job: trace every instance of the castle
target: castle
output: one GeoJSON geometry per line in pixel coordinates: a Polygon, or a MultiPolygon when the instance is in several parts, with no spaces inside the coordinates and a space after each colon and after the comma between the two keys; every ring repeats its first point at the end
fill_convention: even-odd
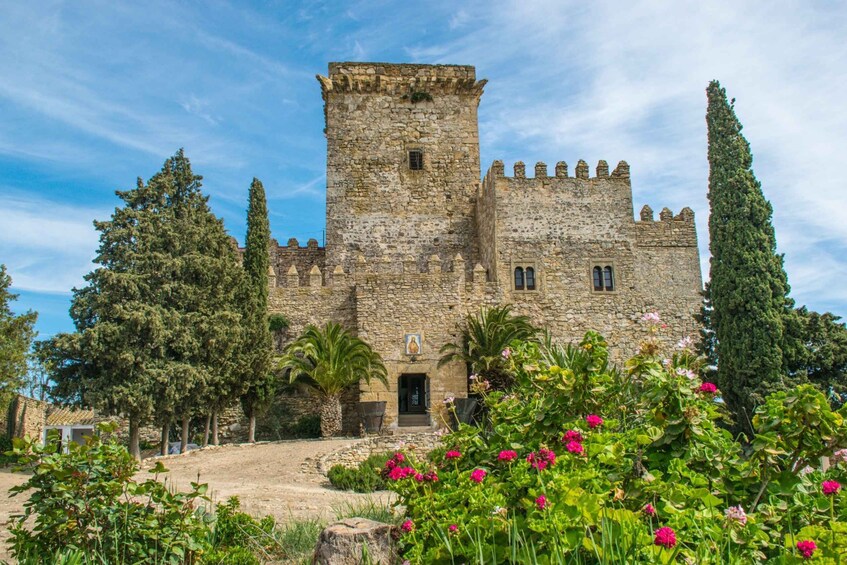
{"type": "Polygon", "coordinates": [[[686,207],[677,215],[663,208],[657,221],[647,205],[635,221],[629,167],[623,160],[612,170],[601,160],[592,175],[582,159],[571,170],[561,161],[550,171],[545,163],[535,163],[533,178],[528,178],[522,161],[514,164],[513,174],[507,177],[502,161],[494,161],[481,181],[477,111],[486,81],[476,79],[473,66],[360,63],[330,63],[328,76],[318,76],[324,101],[327,147],[327,212],[325,248],[312,239],[302,248],[294,238],[284,246],[271,242],[270,311],[283,313],[291,322],[290,335],[297,336],[308,323],[340,322],[372,345],[385,361],[389,377],[388,388],[376,382],[351,393],[344,408],[344,426],[349,432],[358,429],[357,401],[386,401],[385,424],[400,426],[430,425],[429,407],[439,406],[445,397],[467,396],[468,372],[461,362],[437,368],[440,346],[458,339],[463,318],[485,306],[509,303],[563,343],[578,340],[589,328],[602,332],[617,351],[629,356],[646,334],[640,317],[648,311],[660,311],[670,340],[696,333],[702,283],[693,211],[686,207]]]}

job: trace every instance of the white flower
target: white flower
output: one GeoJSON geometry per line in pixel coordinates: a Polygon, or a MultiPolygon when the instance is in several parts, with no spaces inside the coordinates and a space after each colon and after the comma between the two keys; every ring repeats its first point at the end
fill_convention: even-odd
{"type": "Polygon", "coordinates": [[[692,348],[694,344],[693,339],[689,336],[685,336],[676,344],[676,348],[682,350],[687,350],[692,348]]]}
{"type": "Polygon", "coordinates": [[[831,463],[834,464],[841,463],[839,462],[847,463],[847,448],[843,448],[838,450],[834,452],[831,458],[831,463]]]}
{"type": "Polygon", "coordinates": [[[444,398],[443,403],[446,405],[451,405],[454,403],[455,399],[453,396],[449,396],[444,398]]]}
{"type": "Polygon", "coordinates": [[[641,319],[644,322],[651,324],[660,324],[661,320],[658,312],[650,312],[644,314],[641,319]]]}
{"type": "Polygon", "coordinates": [[[469,377],[469,379],[473,381],[477,379],[479,377],[475,374],[471,374],[469,377]]]}
{"type": "Polygon", "coordinates": [[[747,522],[747,515],[743,509],[740,505],[738,506],[730,507],[725,510],[725,515],[727,520],[734,521],[744,526],[747,522]]]}
{"type": "Polygon", "coordinates": [[[676,369],[675,373],[680,376],[685,376],[690,380],[694,380],[697,376],[695,372],[686,368],[680,367],[676,369]]]}
{"type": "Polygon", "coordinates": [[[803,476],[807,475],[816,471],[813,467],[807,465],[806,467],[802,468],[799,472],[800,475],[803,476]]]}

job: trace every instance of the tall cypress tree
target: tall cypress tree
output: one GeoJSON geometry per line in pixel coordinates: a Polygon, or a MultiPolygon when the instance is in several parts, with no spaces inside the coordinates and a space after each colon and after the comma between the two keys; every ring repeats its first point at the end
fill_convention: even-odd
{"type": "Polygon", "coordinates": [[[246,377],[248,388],[241,398],[243,410],[249,421],[248,441],[255,442],[256,415],[269,403],[273,395],[275,379],[271,371],[271,336],[268,319],[268,300],[270,231],[265,193],[262,183],[254,177],[249,192],[246,244],[243,263],[247,281],[244,304],[246,321],[245,328],[249,362],[249,372],[246,377]]]}
{"type": "Polygon", "coordinates": [[[718,381],[727,405],[736,418],[736,424],[741,431],[752,432],[752,411],[770,393],[784,387],[784,357],[782,349],[785,316],[792,303],[786,298],[789,288],[781,254],[777,255],[771,205],[764,196],[752,169],[752,156],[748,142],[741,133],[742,127],[734,111],[734,100],[728,103],[725,91],[717,81],[712,81],[707,89],[708,107],[706,118],[708,128],[709,194],[711,213],[709,222],[711,259],[710,294],[718,364],[718,381]]]}

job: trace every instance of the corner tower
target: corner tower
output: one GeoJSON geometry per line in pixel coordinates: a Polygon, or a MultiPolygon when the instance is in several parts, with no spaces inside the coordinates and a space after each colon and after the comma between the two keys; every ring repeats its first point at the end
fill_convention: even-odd
{"type": "Polygon", "coordinates": [[[433,255],[447,262],[459,252],[466,258],[476,257],[476,239],[474,233],[475,200],[480,177],[477,107],[486,81],[477,81],[473,66],[364,63],[329,63],[329,77],[318,76],[325,106],[327,149],[327,216],[326,263],[352,271],[359,253],[370,263],[380,262],[386,270],[400,269],[403,261],[414,260],[419,267],[433,255]]]}

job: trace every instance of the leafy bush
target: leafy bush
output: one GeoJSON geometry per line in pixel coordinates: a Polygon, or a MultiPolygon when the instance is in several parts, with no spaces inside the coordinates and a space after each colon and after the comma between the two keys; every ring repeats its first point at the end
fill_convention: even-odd
{"type": "Polygon", "coordinates": [[[327,477],[333,486],[341,490],[350,490],[361,493],[368,493],[388,488],[381,474],[386,462],[393,456],[391,452],[371,455],[364,461],[354,468],[349,468],[339,464],[332,467],[328,472],[327,477]]]}
{"type": "Polygon", "coordinates": [[[405,557],[412,562],[621,563],[748,563],[768,560],[792,564],[808,556],[835,563],[847,559],[847,492],[839,486],[847,483],[847,408],[833,413],[822,394],[809,385],[771,396],[756,412],[753,439],[735,438],[719,423],[727,417],[717,390],[698,376],[703,364],[686,340],[667,353],[658,337],[658,315],[645,316],[649,337],[621,370],[609,365],[607,345],[601,336],[590,331],[578,345],[567,348],[530,343],[520,344],[504,352],[516,384],[510,392],[491,392],[485,381],[472,385],[487,407],[486,420],[479,426],[464,425],[443,438],[443,447],[432,454],[431,462],[391,461],[386,467],[390,485],[407,517],[401,527],[405,557]],[[825,471],[818,466],[820,455],[830,455],[834,464],[825,471]]]}
{"type": "Polygon", "coordinates": [[[13,450],[13,444],[11,438],[5,435],[0,435],[0,467],[7,465],[16,461],[16,458],[11,454],[6,454],[13,450]]]}
{"type": "MultiPolygon", "coordinates": [[[[69,443],[69,454],[56,453],[56,435],[42,447],[32,439],[15,440],[15,454],[23,465],[34,472],[24,484],[9,489],[13,496],[32,491],[21,515],[15,516],[10,528],[12,555],[36,562],[52,562],[56,552],[78,550],[88,557],[97,556],[96,561],[112,563],[179,563],[192,561],[204,551],[209,527],[207,516],[195,509],[197,503],[205,499],[206,485],[192,483],[190,491],[183,493],[169,491],[155,476],[167,470],[159,463],[151,471],[155,477],[138,483],[132,478],[138,469],[137,463],[122,446],[113,441],[104,442],[96,435],[87,439],[84,445],[69,443]]],[[[114,424],[100,426],[100,431],[114,431],[114,424]]]]}

